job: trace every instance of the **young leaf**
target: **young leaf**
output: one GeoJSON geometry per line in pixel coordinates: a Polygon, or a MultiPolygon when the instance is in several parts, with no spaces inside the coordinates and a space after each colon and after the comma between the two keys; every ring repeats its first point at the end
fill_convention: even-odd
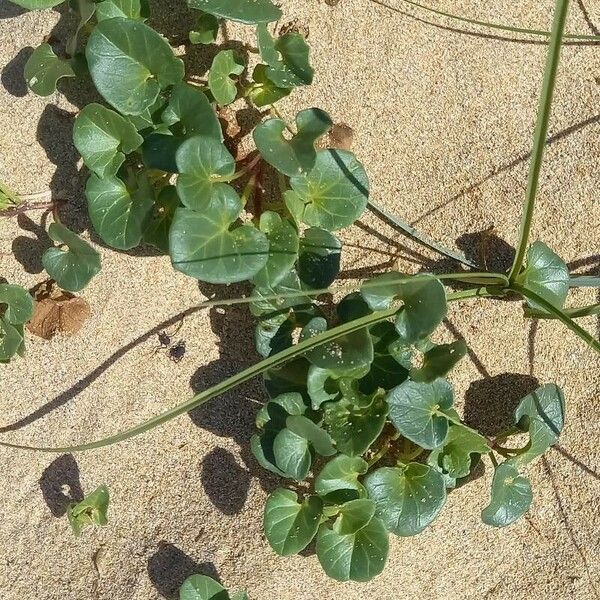
{"type": "Polygon", "coordinates": [[[489,453],[491,451],[485,438],[475,431],[465,426],[459,426],[453,424],[450,428],[446,439],[443,446],[433,450],[428,458],[428,463],[433,466],[452,479],[460,479],[469,475],[471,469],[472,455],[480,455],[489,453]]]}
{"type": "Polygon", "coordinates": [[[420,368],[415,368],[411,369],[410,374],[411,379],[418,382],[431,382],[438,378],[445,377],[450,370],[467,354],[467,347],[465,341],[458,340],[449,344],[437,345],[424,353],[423,362],[420,368]]]}
{"type": "Polygon", "coordinates": [[[364,497],[366,493],[364,488],[358,480],[359,476],[365,474],[368,469],[368,465],[366,461],[359,457],[351,457],[343,455],[339,455],[327,463],[323,468],[315,480],[315,492],[325,500],[329,502],[340,503],[364,497]]]}
{"type": "Polygon", "coordinates": [[[299,242],[297,231],[287,219],[282,219],[280,215],[272,211],[267,211],[261,214],[259,228],[266,235],[269,242],[269,256],[265,267],[253,277],[253,283],[260,288],[277,286],[292,269],[298,256],[299,242]]]}
{"type": "Polygon", "coordinates": [[[286,423],[288,429],[297,435],[302,437],[309,441],[314,448],[316,452],[322,456],[330,456],[336,453],[336,451],[332,444],[332,440],[328,433],[305,416],[301,415],[292,415],[287,418],[286,423]]]}
{"type": "Polygon", "coordinates": [[[161,190],[151,212],[148,213],[147,218],[144,224],[143,237],[144,242],[151,244],[166,253],[169,253],[169,233],[176,209],[181,206],[181,202],[174,186],[167,186],[161,190]]]}
{"type": "Polygon", "coordinates": [[[49,276],[56,281],[59,287],[70,292],[77,292],[84,288],[101,269],[100,255],[93,247],[63,225],[59,223],[52,223],[48,230],[48,235],[55,243],[67,245],[67,249],[53,247],[46,250],[42,257],[42,263],[49,276]]]}
{"type": "MultiPolygon", "coordinates": [[[[538,240],[532,244],[528,250],[525,270],[516,277],[517,282],[540,296],[557,308],[563,308],[570,286],[570,277],[568,268],[564,261],[547,246],[538,240]]],[[[527,301],[532,308],[541,308],[534,302],[527,301]]]]}
{"type": "Polygon", "coordinates": [[[292,92],[292,88],[281,88],[276,86],[267,76],[267,65],[259,64],[254,69],[252,77],[253,83],[245,90],[245,95],[258,108],[271,105],[288,96],[292,92]]]}
{"type": "Polygon", "coordinates": [[[25,323],[30,320],[33,314],[34,305],[32,297],[22,286],[0,283],[0,309],[6,304],[6,308],[2,316],[7,323],[14,325],[19,325],[25,323]]]}
{"type": "Polygon", "coordinates": [[[57,83],[61,78],[68,77],[75,77],[75,74],[71,66],[68,62],[57,57],[49,44],[44,43],[34,50],[26,64],[24,70],[24,75],[29,88],[36,94],[44,97],[53,94],[57,88],[57,83]]]}
{"type": "MultiPolygon", "coordinates": [[[[237,196],[234,190],[227,184],[222,182],[228,180],[235,173],[235,160],[227,150],[223,143],[211,137],[201,136],[195,136],[184,142],[179,148],[176,155],[177,166],[180,173],[177,179],[177,190],[184,205],[193,210],[200,211],[208,209],[215,203],[222,202],[222,198],[237,196]]],[[[241,201],[238,215],[241,208],[241,201]]]]}
{"type": "Polygon", "coordinates": [[[545,453],[547,449],[557,441],[564,425],[564,412],[565,408],[564,395],[561,389],[554,384],[545,384],[523,398],[515,411],[515,423],[523,430],[529,432],[530,439],[527,449],[509,461],[518,466],[529,462],[545,453]]]}
{"type": "Polygon", "coordinates": [[[217,38],[219,27],[219,22],[216,16],[206,13],[201,13],[196,22],[195,28],[189,32],[189,37],[191,44],[211,44],[215,42],[217,38]]]}
{"type": "Polygon", "coordinates": [[[388,533],[380,520],[374,517],[368,524],[352,534],[343,535],[337,532],[335,528],[331,529],[325,524],[320,527],[317,537],[316,552],[320,563],[327,575],[338,581],[368,581],[381,573],[385,565],[389,549],[388,533]]]}
{"type": "Polygon", "coordinates": [[[322,514],[322,501],[316,496],[310,496],[303,503],[298,503],[297,494],[290,490],[279,488],[270,495],[266,502],[264,514],[264,529],[268,542],[277,554],[284,556],[295,554],[303,550],[310,542],[317,532],[322,514]]]}
{"type": "Polygon", "coordinates": [[[307,385],[308,393],[311,399],[313,409],[318,410],[324,402],[331,402],[340,398],[341,393],[337,384],[334,380],[334,374],[326,369],[323,369],[315,365],[311,365],[308,372],[307,385]]]}
{"type": "Polygon", "coordinates": [[[89,525],[93,525],[104,526],[108,523],[107,514],[109,503],[109,490],[104,484],[89,495],[82,501],[69,507],[67,514],[69,522],[76,536],[80,535],[83,529],[89,525]]]}
{"type": "Polygon", "coordinates": [[[222,131],[216,114],[205,93],[197,87],[184,83],[179,83],[172,90],[168,105],[161,115],[162,121],[172,129],[177,135],[190,137],[196,135],[208,137],[219,142],[223,141],[222,131]]]}
{"type": "Polygon", "coordinates": [[[278,432],[286,427],[286,420],[289,415],[301,415],[305,413],[307,407],[301,394],[296,392],[288,392],[282,394],[267,402],[260,410],[257,415],[257,427],[263,428],[268,428],[278,432]]]}
{"type": "Polygon", "coordinates": [[[233,226],[242,209],[242,202],[234,189],[227,185],[213,188],[211,203],[201,213],[187,208],[177,208],[169,234],[170,257],[174,268],[194,278],[211,283],[231,283],[249,279],[264,267],[268,259],[269,244],[266,236],[251,224],[233,226]]]}
{"type": "Polygon", "coordinates": [[[23,343],[24,339],[20,329],[21,325],[14,325],[9,322],[6,317],[0,317],[0,362],[8,361],[16,354],[18,353],[23,343]]]}
{"type": "Polygon", "coordinates": [[[150,17],[150,9],[148,0],[104,0],[97,3],[96,12],[97,20],[100,21],[121,17],[142,21],[150,17]]]}
{"type": "Polygon", "coordinates": [[[277,433],[273,443],[273,453],[277,467],[288,477],[300,481],[304,480],[307,476],[311,466],[312,458],[307,439],[294,433],[286,428],[277,433]]]}
{"type": "Polygon", "coordinates": [[[453,389],[445,379],[438,379],[431,383],[421,383],[408,380],[390,391],[387,400],[390,406],[390,418],[397,429],[402,435],[425,449],[433,449],[444,443],[448,433],[449,423],[447,418],[442,412],[451,408],[453,403],[453,389]]]}
{"type": "Polygon", "coordinates": [[[297,214],[299,219],[307,225],[333,231],[349,226],[362,214],[366,207],[369,191],[369,182],[363,167],[351,152],[336,150],[323,150],[318,152],[314,167],[309,173],[291,177],[290,184],[294,193],[286,195],[285,199],[292,214],[297,214]],[[297,206],[290,206],[290,202],[296,202],[297,206]]]}
{"type": "Polygon", "coordinates": [[[490,504],[483,510],[481,516],[484,523],[491,526],[500,527],[508,526],[517,520],[529,510],[533,498],[530,481],[525,477],[520,475],[515,466],[505,462],[496,468],[493,479],[490,504]]]}
{"type": "Polygon", "coordinates": [[[117,113],[98,104],[93,103],[84,107],[75,120],[73,135],[74,145],[82,156],[86,166],[100,178],[115,176],[125,159],[125,155],[134,151],[142,144],[143,140],[131,123],[117,113]]]}
{"type": "Polygon", "coordinates": [[[211,66],[208,77],[208,85],[215,99],[219,105],[224,106],[233,102],[237,95],[237,89],[235,84],[229,75],[239,75],[244,71],[245,66],[232,50],[223,50],[216,55],[211,66]]]}
{"type": "Polygon", "coordinates": [[[299,112],[296,117],[297,132],[289,141],[283,136],[287,124],[279,119],[270,119],[260,124],[254,129],[253,136],[258,150],[263,158],[280,172],[290,177],[308,172],[314,167],[317,155],[314,143],[330,129],[333,123],[328,115],[322,110],[315,108],[310,108],[299,112]]]}
{"type": "Polygon", "coordinates": [[[379,436],[383,429],[388,411],[388,406],[383,393],[377,391],[369,397],[357,392],[350,395],[344,389],[350,386],[341,379],[343,398],[336,402],[331,402],[325,405],[324,418],[324,426],[335,442],[337,450],[352,457],[362,455],[379,436]]]}
{"type": "Polygon", "coordinates": [[[180,82],[184,75],[184,62],[175,56],[167,41],[150,27],[141,22],[123,18],[114,18],[102,21],[92,30],[86,49],[86,56],[91,76],[98,91],[112,106],[124,115],[140,115],[155,103],[161,90],[180,82]]]}
{"type": "Polygon", "coordinates": [[[314,289],[323,289],[331,285],[340,272],[340,265],[342,244],[337,237],[324,229],[316,228],[310,228],[305,231],[300,243],[298,259],[298,274],[303,283],[314,289]]]}
{"type": "Polygon", "coordinates": [[[143,176],[140,180],[138,189],[130,191],[122,181],[115,177],[101,179],[93,174],[88,180],[86,187],[86,193],[91,221],[103,241],[112,247],[121,250],[128,250],[139,245],[142,238],[145,223],[154,203],[154,194],[147,181],[143,176]]]}
{"type": "Polygon", "coordinates": [[[77,14],[78,22],[75,31],[71,37],[67,40],[65,49],[68,56],[75,56],[77,53],[79,38],[81,33],[92,18],[96,11],[96,3],[92,0],[70,0],[70,8],[77,14]]]}
{"type": "Polygon", "coordinates": [[[196,574],[187,578],[182,585],[179,591],[179,600],[229,600],[230,597],[225,588],[213,579],[207,576],[196,574]]]}
{"type": "Polygon", "coordinates": [[[375,501],[377,515],[383,522],[389,531],[399,536],[410,536],[419,534],[438,516],[446,500],[446,488],[443,476],[432,467],[418,463],[411,463],[401,468],[383,467],[368,475],[365,480],[364,484],[370,498],[375,501]]]}
{"type": "Polygon", "coordinates": [[[333,529],[341,535],[347,535],[355,533],[367,525],[371,520],[375,514],[375,503],[370,499],[358,499],[349,501],[341,505],[338,518],[334,524],[333,529]]]}
{"type": "Polygon", "coordinates": [[[265,72],[267,77],[279,88],[292,88],[304,85],[309,85],[313,82],[314,70],[310,65],[310,48],[302,35],[293,32],[287,33],[275,40],[273,39],[265,25],[259,25],[257,29],[257,40],[261,56],[268,65],[265,72]]]}
{"type": "Polygon", "coordinates": [[[236,0],[233,2],[230,0],[188,0],[190,7],[222,18],[247,24],[252,24],[265,23],[279,20],[282,15],[282,11],[273,4],[271,0],[236,0]]]}
{"type": "Polygon", "coordinates": [[[374,278],[371,283],[383,284],[388,281],[390,285],[381,285],[362,288],[361,293],[372,310],[382,310],[388,308],[394,299],[400,299],[404,305],[402,310],[398,312],[396,319],[396,328],[404,345],[412,344],[430,335],[446,316],[447,308],[445,291],[441,282],[431,275],[423,274],[416,275],[408,279],[400,273],[392,272],[374,278]]]}

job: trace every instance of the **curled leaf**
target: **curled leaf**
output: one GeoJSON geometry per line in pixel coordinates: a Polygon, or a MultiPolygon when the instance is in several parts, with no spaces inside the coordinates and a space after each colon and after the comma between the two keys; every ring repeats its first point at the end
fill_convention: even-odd
{"type": "Polygon", "coordinates": [[[25,65],[24,74],[25,78],[30,89],[36,94],[43,97],[48,96],[55,92],[57,88],[57,84],[60,79],[66,77],[75,77],[75,73],[68,62],[59,58],[54,52],[49,44],[44,43],[35,49],[25,65]]]}

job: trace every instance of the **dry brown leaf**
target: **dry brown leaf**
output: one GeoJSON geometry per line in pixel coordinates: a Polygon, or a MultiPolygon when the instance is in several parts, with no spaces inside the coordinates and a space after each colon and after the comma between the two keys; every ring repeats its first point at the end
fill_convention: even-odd
{"type": "Polygon", "coordinates": [[[91,315],[89,304],[84,299],[59,289],[52,281],[47,281],[35,287],[32,291],[36,302],[33,316],[27,325],[27,329],[33,334],[48,340],[52,339],[58,333],[69,335],[76,334],[82,327],[84,323],[91,315]]]}

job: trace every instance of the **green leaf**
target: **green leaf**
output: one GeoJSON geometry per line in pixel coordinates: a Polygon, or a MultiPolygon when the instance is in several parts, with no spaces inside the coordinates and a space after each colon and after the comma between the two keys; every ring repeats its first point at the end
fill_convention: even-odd
{"type": "Polygon", "coordinates": [[[401,434],[418,445],[426,449],[433,449],[443,444],[447,436],[449,427],[448,419],[442,412],[451,408],[453,403],[453,389],[445,379],[438,379],[431,383],[421,383],[408,380],[395,388],[389,393],[387,400],[390,406],[390,419],[401,434]]]}
{"type": "Polygon", "coordinates": [[[334,524],[333,528],[339,535],[347,535],[355,533],[367,525],[371,520],[375,514],[375,504],[373,500],[364,498],[348,501],[341,506],[339,512],[339,516],[334,524]]]}
{"type": "Polygon", "coordinates": [[[318,228],[310,228],[305,231],[300,243],[298,262],[298,271],[300,279],[308,286],[315,289],[323,289],[329,287],[340,273],[340,265],[342,244],[338,238],[326,230],[318,228]]]}
{"type": "Polygon", "coordinates": [[[266,502],[264,514],[264,524],[265,534],[269,543],[276,553],[283,556],[295,554],[303,550],[310,542],[317,532],[322,514],[322,502],[317,496],[310,496],[303,503],[298,503],[297,494],[290,490],[279,488],[270,495],[266,502]]]}
{"type": "Polygon", "coordinates": [[[325,405],[324,416],[324,426],[335,442],[337,449],[344,454],[351,456],[361,456],[379,436],[383,429],[388,411],[388,406],[383,392],[377,391],[369,397],[351,389],[351,383],[347,380],[341,380],[340,384],[344,398],[336,402],[331,402],[325,405]]]}
{"type": "MultiPolygon", "coordinates": [[[[568,294],[570,283],[570,277],[568,268],[564,261],[547,246],[538,240],[532,244],[527,251],[526,268],[516,279],[520,284],[537,294],[557,308],[563,307],[568,294]]],[[[542,308],[533,301],[527,301],[530,306],[538,309],[542,308]]]]}
{"type": "Polygon", "coordinates": [[[261,409],[257,415],[257,427],[268,427],[276,431],[280,431],[286,427],[286,420],[289,415],[301,415],[305,413],[307,407],[301,394],[296,392],[288,392],[282,394],[267,402],[261,409]]]}
{"type": "Polygon", "coordinates": [[[93,29],[86,47],[86,55],[91,76],[99,92],[112,106],[124,115],[140,115],[155,103],[161,90],[180,82],[184,75],[184,62],[175,56],[167,41],[150,27],[141,22],[123,18],[114,18],[102,21],[93,29]]]}
{"type": "Polygon", "coordinates": [[[307,385],[308,393],[311,399],[313,409],[318,410],[324,402],[331,402],[340,398],[341,393],[337,384],[334,380],[334,374],[326,369],[322,369],[314,365],[311,365],[308,372],[307,385]]]}
{"type": "Polygon", "coordinates": [[[73,135],[74,145],[82,156],[87,167],[100,178],[115,176],[125,159],[125,155],[134,151],[142,144],[143,140],[131,123],[117,113],[98,104],[93,103],[84,107],[75,120],[73,135]]]}
{"type": "Polygon", "coordinates": [[[282,393],[292,391],[304,394],[306,391],[306,383],[307,375],[310,364],[305,358],[299,357],[275,368],[272,368],[265,372],[264,377],[264,383],[270,397],[274,397],[282,393]]]}
{"type": "Polygon", "coordinates": [[[25,323],[30,320],[33,314],[34,306],[33,299],[27,290],[17,285],[0,283],[0,309],[6,304],[5,311],[2,315],[6,322],[12,325],[19,325],[25,323]]]}
{"type": "Polygon", "coordinates": [[[336,312],[339,319],[343,324],[370,314],[373,312],[362,297],[360,292],[353,292],[344,297],[339,303],[336,308],[336,312]]]}
{"type": "Polygon", "coordinates": [[[266,236],[269,242],[269,256],[265,267],[253,277],[253,283],[259,287],[270,287],[278,285],[292,269],[298,256],[299,241],[296,229],[287,219],[282,219],[280,215],[272,211],[267,211],[261,214],[259,228],[266,236]]]}
{"type": "Polygon", "coordinates": [[[142,21],[150,17],[150,9],[148,0],[105,0],[97,3],[96,15],[99,22],[105,20],[121,17],[142,21]]]}
{"type": "Polygon", "coordinates": [[[387,529],[398,536],[410,536],[419,534],[437,517],[446,501],[446,488],[443,476],[432,467],[418,463],[411,463],[401,468],[383,467],[368,475],[364,481],[369,497],[375,501],[377,516],[382,519],[387,529]]]}
{"type": "Polygon", "coordinates": [[[327,575],[338,581],[369,581],[383,571],[389,550],[388,534],[382,522],[376,518],[372,518],[370,522],[353,534],[342,535],[335,530],[335,524],[332,530],[326,525],[321,526],[317,535],[316,552],[320,563],[327,575]]]}
{"type": "Polygon", "coordinates": [[[148,213],[147,218],[144,224],[143,237],[143,241],[153,245],[165,253],[169,253],[169,233],[176,209],[181,206],[180,199],[174,186],[167,186],[161,190],[155,203],[152,210],[148,213]]]}
{"type": "Polygon", "coordinates": [[[259,435],[252,435],[250,442],[251,452],[262,467],[282,477],[287,475],[276,466],[276,462],[273,450],[274,441],[277,434],[273,431],[267,431],[259,435]]]}
{"type": "Polygon", "coordinates": [[[268,259],[269,244],[266,236],[251,224],[233,226],[242,209],[242,203],[236,192],[230,186],[224,185],[213,188],[211,203],[201,213],[185,208],[177,208],[171,227],[169,240],[171,261],[175,269],[197,279],[212,283],[231,283],[249,279],[264,267],[268,259]]]}
{"type": "Polygon", "coordinates": [[[307,439],[298,435],[286,428],[277,433],[273,445],[273,450],[275,461],[277,466],[286,476],[299,481],[304,480],[307,476],[311,466],[312,458],[309,447],[309,443],[307,439]]]}
{"type": "Polygon", "coordinates": [[[174,136],[170,134],[165,134],[157,133],[150,133],[144,140],[142,151],[143,161],[146,168],[160,170],[169,173],[174,173],[178,172],[176,158],[178,150],[185,141],[183,138],[174,136]]]}
{"type": "Polygon", "coordinates": [[[59,4],[65,1],[63,0],[10,0],[12,3],[22,7],[29,10],[38,10],[50,8],[59,4]]]}
{"type": "Polygon", "coordinates": [[[445,377],[448,373],[467,353],[467,347],[465,341],[458,340],[449,344],[437,345],[426,352],[423,357],[423,362],[420,368],[415,368],[411,369],[410,374],[411,379],[418,382],[431,382],[440,377],[445,377]]]}
{"type": "Polygon", "coordinates": [[[196,22],[195,28],[189,32],[189,37],[191,44],[211,44],[215,42],[217,38],[219,27],[219,22],[216,16],[206,13],[201,13],[196,22]]]}
{"type": "Polygon", "coordinates": [[[86,187],[86,193],[91,221],[103,241],[112,247],[121,250],[128,250],[137,246],[141,241],[146,221],[154,203],[153,191],[144,177],[140,180],[138,189],[130,191],[124,183],[116,177],[100,178],[93,174],[88,180],[86,187]]]}
{"type": "MultiPolygon", "coordinates": [[[[340,374],[369,366],[373,360],[374,354],[372,341],[366,328],[349,334],[338,337],[332,342],[325,344],[306,353],[307,358],[318,367],[340,374]]],[[[310,320],[308,324],[302,329],[301,340],[316,336],[327,329],[327,324],[324,318],[317,317],[310,320]]]]}
{"type": "Polygon", "coordinates": [[[102,485],[82,501],[69,507],[67,513],[69,522],[76,536],[79,536],[84,528],[90,525],[105,526],[108,522],[107,513],[109,505],[109,489],[104,485],[102,485]]]}
{"type": "MultiPolygon", "coordinates": [[[[222,198],[237,196],[234,190],[226,183],[233,175],[235,171],[235,161],[222,142],[218,141],[211,137],[201,136],[195,136],[183,143],[177,152],[176,159],[178,169],[180,173],[177,179],[177,190],[184,205],[191,209],[198,211],[204,211],[211,208],[214,203],[218,204],[223,202],[222,198]]],[[[236,217],[242,209],[240,200],[239,207],[236,217]]]]}
{"type": "Polygon", "coordinates": [[[282,173],[290,177],[310,171],[315,165],[317,154],[314,146],[316,141],[330,130],[333,123],[327,113],[317,108],[311,108],[299,112],[295,118],[297,131],[289,141],[284,135],[287,126],[285,122],[279,119],[270,119],[258,125],[254,130],[253,135],[257,148],[264,160],[282,173]]]}
{"type": "Polygon", "coordinates": [[[292,214],[297,214],[301,221],[312,227],[320,227],[329,231],[334,231],[351,225],[362,214],[366,207],[369,193],[369,182],[363,167],[350,151],[330,150],[318,151],[314,168],[308,173],[292,177],[290,181],[293,193],[290,197],[289,191],[284,198],[292,214]],[[290,202],[299,202],[299,207],[290,207],[290,202]]]}
{"type": "Polygon", "coordinates": [[[237,93],[237,87],[229,75],[239,75],[244,71],[245,66],[233,50],[221,50],[215,57],[209,72],[208,79],[208,85],[217,103],[222,106],[230,104],[236,99],[237,93]]]}
{"type": "Polygon", "coordinates": [[[86,26],[90,21],[96,12],[96,3],[92,0],[70,0],[69,4],[71,8],[78,16],[78,23],[74,33],[66,42],[65,48],[67,56],[75,56],[77,53],[79,37],[86,26]]]}
{"type": "Polygon", "coordinates": [[[491,526],[500,527],[508,526],[520,518],[528,511],[533,499],[531,485],[528,479],[520,474],[515,466],[505,462],[496,468],[493,479],[490,504],[483,510],[481,516],[484,523],[491,526]]]}
{"type": "Polygon", "coordinates": [[[515,422],[521,430],[529,432],[530,440],[525,450],[509,461],[514,464],[519,465],[528,463],[545,453],[548,448],[556,443],[564,426],[565,414],[564,416],[565,406],[564,395],[561,389],[554,384],[546,384],[524,397],[519,404],[515,411],[515,422]]]}
{"type": "Polygon", "coordinates": [[[279,20],[282,15],[282,11],[269,0],[237,0],[233,2],[230,0],[188,0],[190,7],[222,18],[247,24],[265,23],[279,20]]]}
{"type": "Polygon", "coordinates": [[[190,137],[196,135],[204,136],[221,142],[223,138],[221,127],[216,114],[205,93],[197,87],[185,83],[181,83],[174,86],[167,106],[161,116],[163,122],[171,127],[176,135],[190,137]]]}
{"type": "Polygon", "coordinates": [[[257,37],[259,49],[262,58],[267,64],[266,75],[278,88],[293,88],[299,86],[312,84],[315,70],[310,66],[310,48],[303,36],[297,33],[286,33],[274,41],[265,24],[257,26],[257,37]]]}
{"type": "Polygon", "coordinates": [[[53,94],[57,88],[57,83],[61,78],[68,77],[75,77],[75,74],[70,64],[66,61],[59,58],[54,52],[49,44],[44,43],[35,49],[25,65],[24,72],[25,79],[30,89],[36,94],[44,97],[53,94]]]}
{"type": "Polygon", "coordinates": [[[357,499],[366,495],[365,489],[358,480],[359,476],[365,474],[368,469],[368,465],[366,461],[359,457],[351,457],[343,455],[339,455],[334,458],[325,465],[315,480],[315,490],[318,495],[328,502],[341,503],[351,500],[357,499]]]}
{"type": "Polygon", "coordinates": [[[288,429],[297,435],[302,437],[309,441],[314,448],[316,452],[322,456],[330,456],[336,453],[336,451],[332,444],[332,440],[328,433],[305,416],[301,415],[292,415],[287,418],[286,423],[288,429]]]}
{"type": "Polygon", "coordinates": [[[42,257],[42,263],[49,276],[56,281],[59,287],[70,292],[78,292],[88,285],[90,281],[101,269],[100,255],[93,247],[63,225],[59,223],[52,223],[48,230],[48,235],[55,243],[67,245],[67,249],[53,247],[46,250],[42,257]]]}
{"type": "Polygon", "coordinates": [[[23,337],[17,325],[16,326],[10,323],[6,317],[0,317],[0,361],[8,361],[16,354],[17,354],[23,343],[23,337]]]}
{"type": "Polygon", "coordinates": [[[447,315],[447,307],[445,291],[440,281],[431,275],[423,274],[416,275],[407,279],[407,275],[391,272],[374,278],[371,283],[382,284],[364,288],[360,291],[372,310],[383,310],[389,308],[393,300],[398,299],[403,302],[403,308],[398,313],[396,319],[396,328],[404,344],[412,344],[430,335],[447,315]]]}
{"type": "Polygon", "coordinates": [[[293,345],[293,340],[292,335],[296,327],[292,321],[289,314],[279,313],[270,316],[261,316],[259,319],[255,329],[255,345],[258,352],[262,357],[267,357],[293,345]]]}
{"type": "Polygon", "coordinates": [[[225,588],[213,579],[204,575],[195,574],[187,578],[182,585],[179,591],[179,600],[229,600],[230,597],[225,588]]]}
{"type": "Polygon", "coordinates": [[[486,454],[491,451],[485,438],[477,432],[467,427],[453,424],[450,429],[443,446],[433,450],[428,458],[428,463],[452,479],[460,479],[469,475],[471,470],[472,456],[486,454]]]}
{"type": "Polygon", "coordinates": [[[276,86],[267,76],[267,65],[260,64],[255,67],[252,75],[253,83],[245,90],[245,95],[258,108],[274,104],[280,100],[290,95],[292,88],[281,88],[276,86]]]}

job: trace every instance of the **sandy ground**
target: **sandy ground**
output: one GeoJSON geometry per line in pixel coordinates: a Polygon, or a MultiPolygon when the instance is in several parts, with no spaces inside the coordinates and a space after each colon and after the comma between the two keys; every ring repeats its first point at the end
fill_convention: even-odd
{"type": "MultiPolygon", "coordinates": [[[[388,568],[369,585],[339,584],[326,578],[314,557],[276,558],[261,534],[261,515],[266,493],[278,483],[258,470],[247,448],[255,411],[264,397],[259,383],[251,384],[149,434],[105,450],[65,457],[0,450],[0,597],[4,600],[150,600],[173,597],[178,584],[193,571],[211,574],[233,588],[246,587],[254,600],[396,599],[400,598],[589,599],[600,595],[600,444],[600,362],[577,338],[556,323],[524,321],[517,303],[479,301],[452,307],[445,338],[464,335],[472,352],[451,377],[469,422],[487,428],[536,382],[557,381],[567,392],[567,424],[559,446],[527,469],[535,490],[534,506],[527,517],[505,531],[488,528],[480,522],[479,511],[487,503],[491,473],[451,494],[441,519],[416,539],[393,539],[388,568]],[[110,527],[75,540],[64,517],[66,485],[76,497],[104,482],[112,492],[110,527]]],[[[454,24],[414,11],[400,0],[388,0],[396,12],[366,0],[343,0],[334,8],[319,0],[283,1],[286,16],[309,26],[317,79],[311,88],[296,93],[283,107],[288,116],[301,107],[320,106],[356,130],[355,150],[368,168],[374,199],[441,241],[476,256],[481,231],[495,227],[487,259],[492,266],[503,265],[515,241],[545,52],[545,45],[453,30],[454,24]]],[[[83,293],[94,313],[79,336],[47,342],[30,338],[27,358],[0,368],[0,427],[5,440],[54,444],[89,440],[122,429],[175,404],[254,361],[250,321],[244,308],[189,314],[173,340],[186,342],[186,355],[177,365],[156,348],[158,331],[172,331],[179,315],[215,291],[173,272],[166,258],[113,252],[102,247],[103,271],[83,293]]],[[[70,202],[63,218],[78,231],[88,231],[76,153],[70,142],[72,116],[92,94],[69,83],[47,101],[28,94],[20,74],[30,52],[60,20],[56,11],[23,15],[5,0],[0,0],[0,179],[24,194],[49,188],[70,202]]],[[[577,272],[599,272],[600,49],[573,44],[564,51],[534,234],[554,247],[577,272]]],[[[397,255],[402,269],[414,270],[426,254],[368,214],[359,225],[345,232],[347,277],[361,276],[397,255]]],[[[36,213],[18,221],[0,223],[0,276],[30,286],[42,279],[40,257],[49,242],[36,213]]],[[[434,5],[478,18],[547,29],[553,1],[443,0],[434,5]]],[[[600,0],[573,1],[568,30],[588,33],[600,24],[600,0]]],[[[186,17],[171,10],[179,1],[166,2],[167,28],[174,33],[186,17]]],[[[595,301],[593,290],[573,294],[572,304],[595,301]]],[[[590,317],[581,323],[598,334],[599,323],[590,317]]]]}

